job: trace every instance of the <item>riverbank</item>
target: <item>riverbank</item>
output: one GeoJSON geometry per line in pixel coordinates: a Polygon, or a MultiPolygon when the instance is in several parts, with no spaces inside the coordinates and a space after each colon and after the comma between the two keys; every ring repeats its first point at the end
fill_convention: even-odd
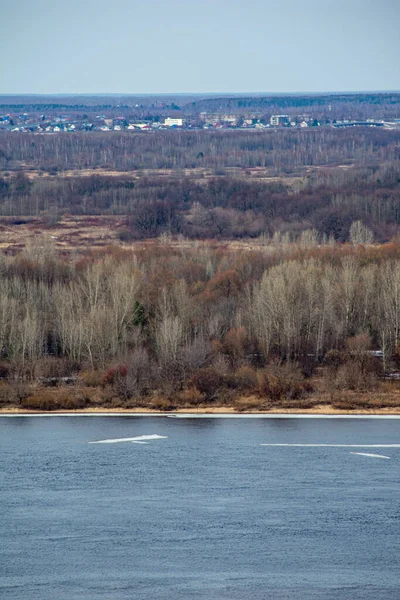
{"type": "Polygon", "coordinates": [[[298,398],[273,398],[259,393],[247,394],[231,393],[228,397],[225,393],[213,400],[206,401],[201,394],[192,393],[188,390],[169,397],[155,394],[142,398],[119,399],[103,386],[89,387],[81,383],[50,388],[42,386],[32,385],[24,390],[25,396],[20,399],[11,396],[13,389],[10,385],[3,385],[3,400],[0,404],[0,414],[130,414],[169,415],[173,414],[216,415],[264,414],[313,415],[400,415],[400,389],[396,381],[380,382],[378,387],[367,391],[343,390],[324,391],[316,377],[311,381],[315,391],[298,398]]]}
{"type": "Polygon", "coordinates": [[[83,415],[152,415],[163,416],[184,414],[193,415],[266,415],[327,415],[331,416],[338,415],[349,415],[353,416],[362,415],[370,415],[389,416],[400,415],[400,408],[395,409],[391,408],[349,410],[338,409],[328,405],[318,405],[308,409],[290,409],[282,407],[275,407],[269,410],[260,410],[238,411],[233,407],[185,408],[178,409],[171,411],[162,411],[154,409],[144,408],[138,408],[128,409],[119,407],[115,408],[111,408],[91,407],[83,409],[62,409],[50,411],[46,411],[23,409],[16,407],[6,407],[0,408],[0,416],[5,415],[62,415],[60,414],[83,415]]]}

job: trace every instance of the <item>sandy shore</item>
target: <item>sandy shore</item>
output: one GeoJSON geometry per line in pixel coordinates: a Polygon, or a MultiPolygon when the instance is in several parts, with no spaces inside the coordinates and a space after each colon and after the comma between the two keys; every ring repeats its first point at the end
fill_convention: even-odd
{"type": "Polygon", "coordinates": [[[328,405],[318,405],[308,409],[289,409],[276,407],[268,411],[261,411],[257,410],[247,411],[238,411],[231,407],[190,408],[171,411],[164,411],[142,408],[129,409],[119,408],[108,408],[94,407],[85,409],[81,409],[45,411],[21,409],[17,407],[6,407],[0,408],[0,415],[31,415],[84,414],[122,414],[159,415],[164,416],[178,414],[215,415],[266,415],[282,414],[293,415],[350,415],[354,416],[361,415],[378,415],[383,416],[400,415],[400,409],[386,408],[375,410],[355,410],[353,411],[336,409],[328,405]]]}

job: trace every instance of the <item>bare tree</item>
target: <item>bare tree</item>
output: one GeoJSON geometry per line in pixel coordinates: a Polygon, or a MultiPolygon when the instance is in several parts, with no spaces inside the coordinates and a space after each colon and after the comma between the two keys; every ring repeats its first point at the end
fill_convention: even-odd
{"type": "Polygon", "coordinates": [[[354,221],[351,225],[349,234],[351,243],[354,245],[367,245],[372,244],[374,240],[374,236],[372,230],[367,227],[362,221],[358,220],[359,221],[354,221]]]}

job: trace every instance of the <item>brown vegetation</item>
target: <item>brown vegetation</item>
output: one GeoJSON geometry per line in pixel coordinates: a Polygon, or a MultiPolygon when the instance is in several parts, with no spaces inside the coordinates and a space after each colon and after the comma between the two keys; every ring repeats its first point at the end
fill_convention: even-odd
{"type": "Polygon", "coordinates": [[[399,388],[393,374],[398,369],[400,333],[400,245],[394,243],[379,247],[342,246],[306,248],[298,245],[240,253],[228,248],[201,243],[191,247],[176,247],[163,243],[127,250],[116,248],[57,258],[52,243],[42,240],[14,256],[0,257],[0,337],[1,343],[0,404],[41,410],[75,409],[100,406],[169,410],[188,407],[234,406],[238,410],[308,409],[320,403],[350,409],[387,407],[394,410],[400,407],[399,388]]]}
{"type": "MultiPolygon", "coordinates": [[[[33,226],[32,217],[42,219],[36,225],[49,227],[63,235],[70,226],[68,246],[93,243],[89,217],[94,217],[93,226],[99,226],[100,216],[105,226],[97,238],[102,245],[110,240],[106,228],[109,224],[123,243],[161,236],[182,235],[190,239],[208,238],[224,239],[261,238],[283,242],[318,243],[330,240],[369,243],[374,239],[387,241],[397,234],[400,225],[399,196],[400,177],[399,164],[399,131],[348,130],[318,129],[312,131],[286,130],[255,132],[161,132],[149,136],[137,134],[108,136],[103,134],[60,136],[16,135],[3,133],[0,137],[0,161],[4,174],[0,179],[0,216],[14,218],[14,225],[33,226]],[[75,239],[68,216],[86,217],[80,237],[75,239]]],[[[0,224],[6,231],[11,222],[4,218],[0,224]]]]}
{"type": "Polygon", "coordinates": [[[309,131],[283,130],[256,132],[160,132],[156,135],[92,135],[50,136],[1,134],[0,162],[6,171],[0,180],[0,281],[0,404],[30,409],[137,408],[164,410],[233,407],[237,410],[304,410],[321,406],[397,410],[400,405],[397,375],[400,364],[400,209],[399,131],[313,128],[309,131]]]}

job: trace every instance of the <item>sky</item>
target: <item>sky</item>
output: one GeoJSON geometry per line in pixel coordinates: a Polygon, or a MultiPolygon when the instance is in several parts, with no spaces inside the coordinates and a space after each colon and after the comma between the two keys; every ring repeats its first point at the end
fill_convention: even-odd
{"type": "Polygon", "coordinates": [[[91,94],[242,93],[260,92],[275,93],[355,91],[400,91],[400,0],[99,0],[0,0],[0,94],[91,94]]]}

